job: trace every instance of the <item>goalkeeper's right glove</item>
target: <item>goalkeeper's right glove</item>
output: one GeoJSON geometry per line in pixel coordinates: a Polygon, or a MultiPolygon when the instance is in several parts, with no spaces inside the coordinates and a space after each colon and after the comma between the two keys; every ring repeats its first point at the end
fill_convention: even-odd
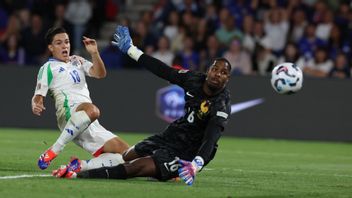
{"type": "Polygon", "coordinates": [[[182,166],[178,169],[179,176],[187,185],[191,186],[194,182],[195,177],[196,173],[200,171],[202,168],[204,164],[204,161],[202,157],[198,156],[196,156],[193,160],[192,162],[187,161],[183,160],[179,160],[179,164],[182,166]]]}

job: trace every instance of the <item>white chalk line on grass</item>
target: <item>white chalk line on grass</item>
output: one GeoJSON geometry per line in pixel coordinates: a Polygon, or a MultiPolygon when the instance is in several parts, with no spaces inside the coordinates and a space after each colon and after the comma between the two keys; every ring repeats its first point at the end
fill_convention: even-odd
{"type": "Polygon", "coordinates": [[[43,175],[20,175],[4,176],[0,176],[0,180],[15,179],[27,178],[40,177],[49,177],[52,175],[47,175],[41,174],[43,175]]]}

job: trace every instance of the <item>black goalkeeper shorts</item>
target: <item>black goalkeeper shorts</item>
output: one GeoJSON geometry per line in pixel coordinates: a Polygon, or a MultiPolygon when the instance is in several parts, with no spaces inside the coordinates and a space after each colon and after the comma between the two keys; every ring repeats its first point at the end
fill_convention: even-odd
{"type": "Polygon", "coordinates": [[[152,136],[140,142],[135,145],[134,149],[137,154],[141,156],[151,156],[154,161],[157,170],[157,174],[155,178],[161,181],[165,181],[173,178],[178,177],[178,169],[179,167],[178,158],[173,149],[169,148],[161,138],[157,136],[152,136]]]}

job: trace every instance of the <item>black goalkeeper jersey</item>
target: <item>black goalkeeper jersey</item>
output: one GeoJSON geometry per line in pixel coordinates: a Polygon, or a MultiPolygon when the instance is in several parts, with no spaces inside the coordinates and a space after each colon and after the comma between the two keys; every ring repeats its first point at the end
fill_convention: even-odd
{"type": "Polygon", "coordinates": [[[160,61],[144,54],[143,54],[138,61],[139,63],[158,76],[173,83],[178,85],[184,89],[185,93],[185,115],[172,123],[171,123],[167,129],[158,135],[162,139],[174,150],[184,158],[190,160],[197,155],[202,156],[205,162],[209,161],[223,130],[230,114],[230,95],[227,88],[223,89],[220,93],[210,97],[205,94],[203,90],[203,85],[206,78],[205,74],[191,71],[181,70],[177,70],[169,67],[160,61]]]}

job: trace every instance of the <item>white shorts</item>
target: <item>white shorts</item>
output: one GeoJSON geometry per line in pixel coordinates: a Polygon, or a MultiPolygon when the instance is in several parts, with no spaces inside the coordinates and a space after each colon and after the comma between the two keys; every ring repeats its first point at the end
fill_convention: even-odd
{"type": "MultiPolygon", "coordinates": [[[[116,135],[106,129],[100,124],[98,120],[96,120],[88,126],[89,127],[74,139],[73,138],[73,142],[94,156],[98,156],[102,151],[102,149],[105,143],[113,138],[117,137],[116,135]]],[[[62,116],[58,116],[57,118],[58,124],[60,131],[63,131],[66,124],[65,114],[61,113],[62,116]]],[[[75,104],[70,107],[70,112],[75,112],[76,109],[79,104],[75,104]]],[[[60,115],[58,110],[57,115],[60,115]]]]}

